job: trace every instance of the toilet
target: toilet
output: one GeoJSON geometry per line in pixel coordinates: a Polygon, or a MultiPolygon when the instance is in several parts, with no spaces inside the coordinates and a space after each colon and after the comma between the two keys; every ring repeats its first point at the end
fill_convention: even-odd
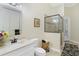
{"type": "Polygon", "coordinates": [[[46,52],[43,48],[39,48],[39,47],[35,49],[34,54],[36,56],[46,56],[46,52]]]}

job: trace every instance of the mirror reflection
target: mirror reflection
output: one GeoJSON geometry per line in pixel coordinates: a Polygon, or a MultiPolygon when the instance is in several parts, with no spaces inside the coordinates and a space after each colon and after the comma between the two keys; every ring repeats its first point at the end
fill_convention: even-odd
{"type": "Polygon", "coordinates": [[[12,37],[16,35],[20,35],[21,31],[21,11],[13,9],[10,8],[12,7],[7,7],[0,5],[0,32],[8,32],[9,33],[9,37],[12,37]]]}

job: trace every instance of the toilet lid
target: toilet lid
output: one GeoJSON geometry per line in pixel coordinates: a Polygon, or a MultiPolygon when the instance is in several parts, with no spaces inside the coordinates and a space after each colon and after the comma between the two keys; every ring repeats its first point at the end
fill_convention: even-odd
{"type": "Polygon", "coordinates": [[[36,48],[35,52],[38,53],[46,53],[46,51],[42,48],[36,48]]]}

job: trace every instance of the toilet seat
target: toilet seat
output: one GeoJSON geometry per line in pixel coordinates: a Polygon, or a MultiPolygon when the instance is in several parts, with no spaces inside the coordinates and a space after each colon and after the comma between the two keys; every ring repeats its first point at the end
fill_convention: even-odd
{"type": "Polygon", "coordinates": [[[45,56],[46,55],[46,51],[42,48],[39,48],[39,47],[35,49],[34,54],[36,56],[45,56]]]}

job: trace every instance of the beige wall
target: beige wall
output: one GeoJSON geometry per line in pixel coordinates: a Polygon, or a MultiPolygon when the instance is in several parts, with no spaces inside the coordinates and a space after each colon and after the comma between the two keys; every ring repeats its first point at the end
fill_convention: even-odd
{"type": "Polygon", "coordinates": [[[79,42],[79,4],[76,4],[76,5],[69,7],[65,7],[64,10],[65,16],[69,16],[70,17],[71,25],[70,23],[71,27],[71,36],[70,40],[75,42],[79,42]]]}
{"type": "Polygon", "coordinates": [[[56,48],[56,51],[60,51],[60,34],[58,33],[45,33],[44,30],[44,15],[49,15],[58,14],[59,13],[63,15],[64,8],[62,7],[64,6],[57,7],[53,7],[48,4],[39,4],[41,3],[37,4],[33,3],[31,4],[32,3],[28,4],[23,4],[23,9],[22,7],[23,15],[22,28],[22,35],[28,39],[35,38],[37,38],[41,40],[44,39],[48,40],[50,43],[50,47],[54,49],[55,50],[56,48]],[[35,17],[40,19],[40,27],[38,28],[34,28],[34,19],[35,17]]]}

